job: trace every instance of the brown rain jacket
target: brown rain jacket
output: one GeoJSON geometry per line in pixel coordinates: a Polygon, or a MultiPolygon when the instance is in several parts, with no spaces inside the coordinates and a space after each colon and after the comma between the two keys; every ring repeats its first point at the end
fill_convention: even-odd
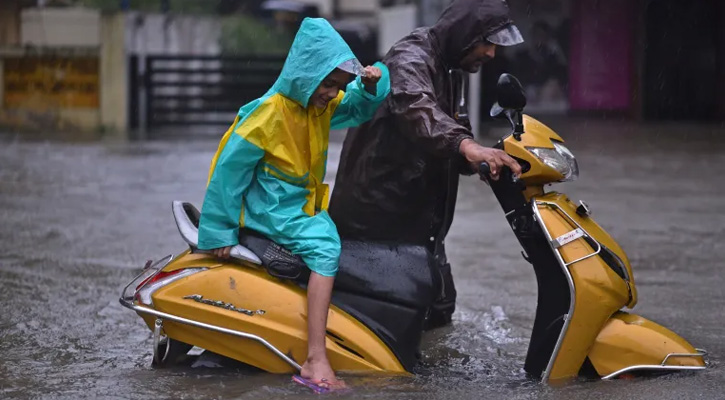
{"type": "Polygon", "coordinates": [[[459,151],[461,141],[472,136],[468,122],[454,119],[454,100],[460,88],[461,74],[451,73],[472,45],[510,23],[507,4],[502,0],[456,0],[446,9],[433,27],[417,29],[394,45],[383,59],[391,74],[391,93],[370,122],[348,132],[343,148],[329,211],[342,238],[424,244],[434,251],[436,241],[441,243],[451,223],[460,172],[469,170],[459,151]]]}

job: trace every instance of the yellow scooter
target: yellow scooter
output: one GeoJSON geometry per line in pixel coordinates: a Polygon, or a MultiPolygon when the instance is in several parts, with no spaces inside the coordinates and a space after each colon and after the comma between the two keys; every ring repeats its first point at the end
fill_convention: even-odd
{"type": "MultiPolygon", "coordinates": [[[[522,164],[523,174],[517,180],[505,169],[498,181],[488,181],[535,272],[539,290],[537,310],[524,370],[545,382],[562,380],[584,374],[605,379],[638,372],[705,369],[704,351],[695,348],[673,332],[639,316],[620,310],[636,306],[637,294],[630,263],[619,245],[592,219],[586,203],[574,204],[565,194],[544,191],[545,184],[575,179],[579,175],[576,160],[555,132],[522,112],[526,102],[519,81],[506,73],[498,80],[498,101],[491,113],[507,117],[514,130],[496,144],[522,164]]],[[[169,256],[151,264],[124,289],[120,303],[138,313],[154,333],[154,365],[174,363],[194,345],[273,373],[297,373],[306,357],[306,286],[308,271],[300,259],[274,243],[248,230],[240,233],[240,244],[232,249],[232,261],[223,262],[197,248],[199,212],[190,203],[174,202],[172,207],[177,226],[189,249],[176,257],[169,256]]],[[[434,260],[423,246],[345,241],[328,321],[327,351],[334,370],[408,374],[416,363],[425,317],[441,286],[434,260]]],[[[480,168],[483,179],[487,179],[486,164],[480,168]]]]}

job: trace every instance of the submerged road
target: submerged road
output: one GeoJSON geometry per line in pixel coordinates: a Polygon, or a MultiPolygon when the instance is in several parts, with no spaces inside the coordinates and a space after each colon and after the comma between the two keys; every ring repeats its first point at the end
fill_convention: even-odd
{"type": "MultiPolygon", "coordinates": [[[[404,399],[555,398],[586,399],[724,399],[725,379],[722,363],[725,352],[725,184],[725,127],[681,124],[639,125],[631,123],[558,120],[551,124],[565,139],[580,163],[580,180],[549,188],[566,192],[574,200],[585,199],[593,210],[593,217],[617,239],[632,261],[640,302],[634,311],[671,329],[710,353],[710,368],[703,372],[604,382],[577,381],[553,388],[527,379],[522,369],[536,305],[536,279],[489,188],[473,177],[461,180],[458,209],[447,244],[460,298],[453,325],[427,334],[424,346],[424,364],[415,378],[347,377],[355,391],[346,398],[404,399]]],[[[316,397],[290,382],[290,376],[278,376],[231,367],[217,368],[183,366],[169,369],[151,369],[151,334],[134,313],[121,307],[117,301],[121,288],[132,279],[146,261],[185,249],[171,216],[170,201],[178,199],[201,204],[209,163],[217,141],[177,139],[129,144],[82,144],[42,141],[21,141],[12,135],[0,135],[0,398],[83,398],[258,399],[316,397]]],[[[341,144],[331,143],[329,179],[333,178],[341,144]]]]}

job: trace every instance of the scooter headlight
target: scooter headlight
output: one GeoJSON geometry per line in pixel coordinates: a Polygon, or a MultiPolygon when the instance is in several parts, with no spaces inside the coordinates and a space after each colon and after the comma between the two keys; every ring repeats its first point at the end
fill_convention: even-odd
{"type": "Polygon", "coordinates": [[[565,177],[560,181],[572,181],[578,178],[579,171],[577,162],[571,151],[562,144],[558,142],[553,142],[554,148],[527,147],[527,149],[543,162],[546,165],[561,173],[565,177]]]}

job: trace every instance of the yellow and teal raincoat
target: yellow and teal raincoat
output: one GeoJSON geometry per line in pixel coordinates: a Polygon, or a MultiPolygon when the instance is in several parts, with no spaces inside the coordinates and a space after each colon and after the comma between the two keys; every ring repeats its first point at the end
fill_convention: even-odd
{"type": "Polygon", "coordinates": [[[206,193],[201,212],[198,248],[213,249],[237,244],[240,226],[259,232],[301,257],[311,270],[325,276],[334,276],[337,272],[340,250],[340,240],[335,226],[327,212],[329,189],[323,182],[326,170],[329,131],[360,125],[369,120],[391,89],[387,68],[381,63],[375,64],[383,73],[377,85],[376,95],[365,92],[359,76],[323,110],[307,103],[311,96],[326,76],[342,63],[355,58],[350,48],[326,20],[306,18],[302,23],[277,81],[265,95],[241,107],[233,124],[224,135],[211,164],[206,193]]]}

